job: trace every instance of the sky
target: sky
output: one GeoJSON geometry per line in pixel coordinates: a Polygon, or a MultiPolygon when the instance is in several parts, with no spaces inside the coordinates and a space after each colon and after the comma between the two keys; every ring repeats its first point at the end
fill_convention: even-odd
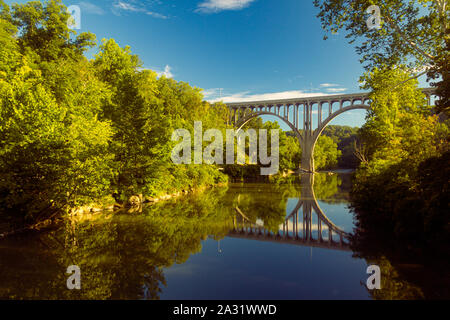
{"type": "MultiPolygon", "coordinates": [[[[129,44],[133,53],[139,55],[145,67],[204,90],[205,99],[209,101],[222,100],[226,102],[302,97],[316,95],[351,93],[359,92],[359,78],[364,72],[353,47],[348,43],[343,34],[331,35],[327,41],[323,40],[324,32],[317,17],[318,9],[314,7],[312,0],[92,0],[77,1],[64,0],[65,6],[78,5],[81,10],[81,32],[89,31],[96,34],[98,40],[113,38],[123,47],[129,44]]],[[[360,126],[364,123],[365,111],[354,110],[339,116],[332,124],[360,126]]],[[[15,0],[6,3],[23,2],[15,0]]]]}

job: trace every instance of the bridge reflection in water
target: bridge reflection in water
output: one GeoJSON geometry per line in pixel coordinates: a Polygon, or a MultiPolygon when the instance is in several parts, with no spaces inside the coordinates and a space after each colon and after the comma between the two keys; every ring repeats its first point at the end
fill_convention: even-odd
{"type": "Polygon", "coordinates": [[[227,237],[288,244],[337,250],[350,251],[349,245],[347,239],[348,234],[332,222],[321,209],[316,199],[314,191],[314,174],[304,174],[301,178],[301,195],[295,207],[287,217],[282,225],[280,225],[277,232],[272,232],[265,228],[263,223],[259,222],[252,222],[237,205],[235,209],[237,214],[234,218],[232,232],[231,230],[227,237]],[[313,224],[313,215],[317,216],[317,224],[313,224]]]}

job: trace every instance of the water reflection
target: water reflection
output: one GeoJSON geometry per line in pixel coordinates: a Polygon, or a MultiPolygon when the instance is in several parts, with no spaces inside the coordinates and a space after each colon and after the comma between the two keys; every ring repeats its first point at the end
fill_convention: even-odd
{"type": "MultiPolygon", "coordinates": [[[[367,264],[363,257],[353,257],[346,234],[353,230],[353,221],[347,207],[348,203],[346,189],[350,183],[345,176],[308,175],[282,179],[273,183],[233,184],[175,200],[144,207],[140,210],[111,214],[71,217],[60,227],[50,231],[7,238],[0,242],[0,299],[321,299],[359,299],[391,297],[395,283],[386,285],[386,290],[370,294],[363,284],[367,278],[366,270],[367,264]],[[68,265],[78,265],[81,270],[82,290],[70,291],[66,287],[68,265]]],[[[387,262],[380,265],[387,276],[382,279],[392,279],[392,268],[385,268],[387,262]]],[[[403,286],[411,293],[411,287],[403,286]]]]}
{"type": "Polygon", "coordinates": [[[245,213],[241,210],[240,205],[241,194],[238,195],[238,202],[235,209],[238,214],[234,218],[233,229],[228,236],[238,238],[243,238],[262,241],[269,241],[324,248],[336,249],[350,251],[348,243],[344,239],[348,236],[346,232],[332,222],[321,209],[316,198],[314,190],[314,175],[309,174],[301,176],[301,191],[298,195],[297,203],[294,209],[285,217],[284,222],[275,228],[265,227],[264,221],[260,219],[255,222],[248,218],[245,213]]]}
{"type": "Polygon", "coordinates": [[[204,194],[201,198],[192,197],[183,201],[178,201],[147,207],[142,214],[128,213],[105,215],[98,215],[91,217],[74,217],[59,229],[46,233],[9,238],[0,243],[0,297],[11,299],[23,298],[30,299],[158,299],[166,284],[163,269],[176,264],[182,264],[193,254],[201,251],[201,243],[210,233],[222,239],[229,231],[227,211],[220,202],[227,190],[215,190],[204,194]],[[70,265],[79,265],[82,275],[82,291],[69,291],[66,287],[66,268],[70,265]]]}

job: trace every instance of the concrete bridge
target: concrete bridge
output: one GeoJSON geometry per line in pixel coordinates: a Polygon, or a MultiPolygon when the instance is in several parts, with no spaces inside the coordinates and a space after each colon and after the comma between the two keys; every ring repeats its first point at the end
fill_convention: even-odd
{"type": "MultiPolygon", "coordinates": [[[[345,112],[358,109],[370,110],[371,101],[369,98],[369,93],[361,93],[357,94],[333,95],[278,100],[245,102],[227,103],[227,106],[230,111],[230,123],[234,125],[237,129],[240,129],[253,119],[263,115],[267,115],[274,116],[284,121],[291,129],[298,138],[302,151],[301,170],[305,172],[314,172],[314,149],[318,139],[327,125],[334,119],[345,112]]],[[[430,106],[432,97],[435,91],[433,88],[422,89],[427,98],[430,106]]]]}
{"type": "Polygon", "coordinates": [[[301,196],[296,206],[286,218],[284,222],[275,233],[265,229],[263,225],[250,221],[237,205],[235,209],[237,213],[233,222],[233,230],[229,233],[227,237],[271,242],[336,250],[351,251],[348,244],[347,238],[348,234],[336,225],[327,217],[318,204],[313,190],[314,178],[314,174],[306,174],[301,177],[302,181],[301,196]],[[317,220],[317,224],[313,226],[313,213],[315,213],[317,220]]]}

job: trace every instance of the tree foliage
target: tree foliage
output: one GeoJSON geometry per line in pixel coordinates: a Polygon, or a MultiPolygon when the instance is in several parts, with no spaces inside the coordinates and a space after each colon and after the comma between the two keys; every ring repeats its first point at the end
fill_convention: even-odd
{"type": "Polygon", "coordinates": [[[158,79],[155,72],[142,69],[142,63],[129,47],[122,48],[113,40],[103,40],[95,59],[89,61],[83,53],[95,44],[95,36],[87,33],[76,34],[66,26],[69,15],[60,0],[36,1],[8,6],[0,0],[0,158],[0,214],[6,216],[13,224],[28,225],[50,217],[62,211],[113,196],[117,202],[124,203],[133,195],[154,196],[213,185],[227,180],[216,166],[175,166],[169,159],[174,144],[171,140],[172,131],[179,128],[192,129],[194,121],[202,121],[205,128],[226,128],[226,112],[223,105],[211,105],[203,100],[202,91],[187,84],[163,77],[158,79]]]}
{"type": "Polygon", "coordinates": [[[333,141],[333,139],[325,135],[319,136],[319,138],[314,151],[314,160],[315,166],[317,170],[324,169],[329,169],[337,167],[339,157],[341,156],[341,152],[338,148],[337,143],[333,141]]]}
{"type": "Polygon", "coordinates": [[[392,90],[392,84],[408,77],[401,69],[385,70],[376,69],[371,73],[366,75],[367,85],[375,89],[370,97],[373,101],[366,125],[361,129],[362,140],[367,145],[368,155],[368,162],[363,164],[357,172],[352,193],[353,206],[358,220],[358,226],[355,239],[363,244],[372,233],[381,234],[389,247],[393,240],[399,248],[408,247],[404,252],[422,255],[448,251],[449,202],[445,200],[448,192],[449,170],[448,154],[449,150],[449,132],[448,124],[438,122],[437,116],[431,114],[421,91],[417,87],[417,81],[413,80],[392,90]]]}
{"type": "Polygon", "coordinates": [[[324,30],[335,33],[343,28],[350,43],[356,44],[356,51],[361,57],[361,63],[364,63],[368,70],[385,66],[389,67],[401,65],[408,65],[409,77],[416,73],[423,74],[423,71],[428,71],[429,80],[441,78],[434,85],[438,87],[438,93],[442,100],[437,104],[438,112],[444,111],[448,112],[449,87],[450,31],[450,7],[447,0],[419,0],[415,1],[401,0],[383,0],[379,1],[365,0],[315,0],[315,4],[320,10],[318,16],[321,20],[324,30]],[[382,23],[380,29],[369,30],[366,22],[371,15],[365,11],[372,5],[377,5],[380,9],[382,23]]]}
{"type": "Polygon", "coordinates": [[[349,168],[356,169],[359,165],[359,159],[355,155],[355,143],[358,142],[358,132],[359,128],[347,126],[333,125],[328,125],[324,130],[322,134],[331,138],[332,138],[335,143],[337,143],[337,147],[341,154],[338,160],[338,168],[349,168]]]}
{"type": "Polygon", "coordinates": [[[89,44],[83,41],[70,40],[68,27],[62,20],[65,16],[65,10],[59,1],[50,1],[44,8],[38,1],[14,6],[12,11],[1,1],[2,12],[0,18],[2,41],[5,45],[0,48],[0,55],[5,58],[0,68],[0,205],[4,214],[13,214],[20,224],[36,221],[50,216],[62,209],[80,204],[93,197],[104,194],[109,182],[109,175],[107,147],[112,133],[108,123],[98,120],[97,116],[101,109],[101,97],[105,95],[105,87],[96,79],[88,62],[82,54],[89,44]],[[16,37],[17,28],[21,30],[20,35],[16,37]]]}

